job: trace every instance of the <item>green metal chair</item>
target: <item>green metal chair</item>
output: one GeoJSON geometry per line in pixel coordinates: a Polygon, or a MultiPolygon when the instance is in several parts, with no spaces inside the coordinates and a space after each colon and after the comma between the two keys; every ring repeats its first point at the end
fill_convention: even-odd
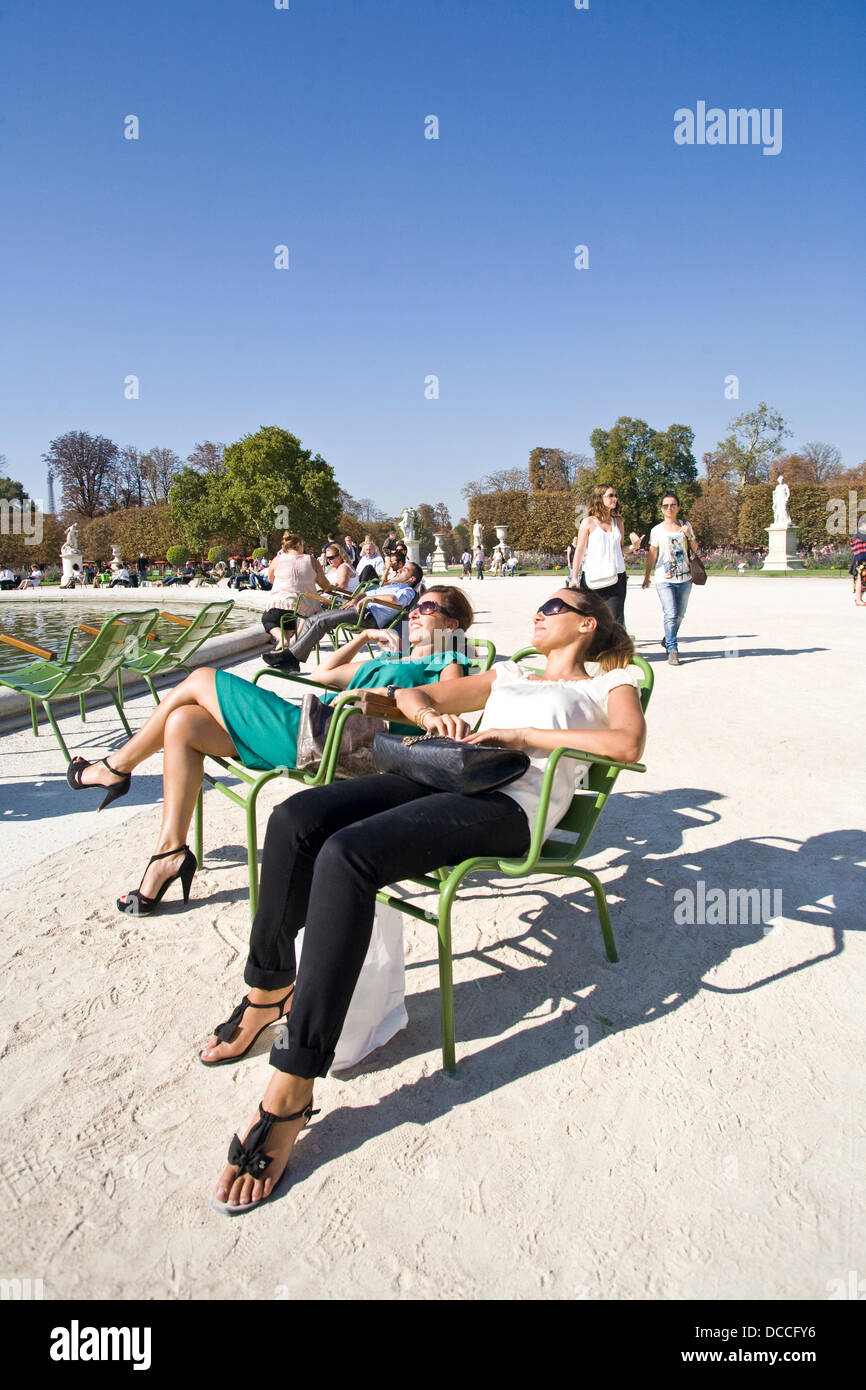
{"type": "Polygon", "coordinates": [[[70,696],[78,696],[81,719],[85,719],[84,698],[98,690],[110,695],[128,735],[132,733],[112,682],[120,667],[139,656],[149,633],[158,617],[157,609],[140,609],[134,612],[115,614],[105,622],[89,646],[75,660],[69,661],[69,650],[77,625],[70,629],[63,658],[33,662],[0,675],[0,685],[28,696],[34,735],[39,735],[37,701],[44,707],[52,729],[66,760],[70,761],[69,751],[57,725],[51,706],[52,702],[70,696]]]}
{"type": "MultiPolygon", "coordinates": [[[[145,680],[156,704],[159,704],[159,697],[153,683],[153,677],[178,671],[189,672],[186,662],[205,642],[220,630],[234,604],[233,600],[205,604],[192,620],[167,612],[162,612],[159,616],[164,620],[178,625],[183,629],[167,645],[146,650],[139,656],[123,663],[123,669],[137,673],[145,680]]],[[[119,669],[117,676],[118,698],[122,708],[123,702],[122,673],[119,669]]]]}
{"type": "MultiPolygon", "coordinates": [[[[358,711],[358,704],[366,692],[362,690],[349,690],[338,695],[333,702],[334,715],[329,726],[322,758],[317,769],[278,769],[260,770],[247,768],[237,760],[211,757],[210,761],[218,764],[229,774],[238,778],[245,785],[241,790],[227,786],[218,776],[204,771],[204,780],[244,810],[246,821],[250,918],[254,917],[258,902],[259,880],[257,824],[257,800],[262,788],[276,777],[284,777],[310,787],[328,784],[335,779],[343,731],[348,718],[358,711]]],[[[333,694],[329,688],[306,677],[263,666],[252,678],[255,685],[264,677],[291,681],[304,689],[333,694]]],[[[470,670],[474,673],[490,669],[496,654],[494,644],[487,639],[468,639],[467,646],[474,645],[475,651],[470,670]]],[[[200,792],[195,811],[193,829],[193,848],[200,865],[203,858],[203,797],[200,792]]]]}
{"type": "MultiPolygon", "coordinates": [[[[438,928],[438,949],[443,1067],[449,1072],[456,1070],[451,929],[451,911],[460,885],[470,874],[493,871],[509,878],[520,878],[535,874],[579,877],[588,883],[593,891],[608,960],[615,964],[618,959],[604,887],[596,874],[579,865],[620,771],[645,772],[643,763],[625,764],[590,753],[560,747],[548,757],[542,783],[541,796],[528,852],[523,859],[472,858],[409,881],[438,892],[438,911],[431,912],[385,890],[378,892],[376,900],[438,928]],[[563,757],[591,764],[586,787],[577,791],[567,812],[556,828],[557,833],[568,832],[569,840],[545,838],[545,824],[555,771],[563,757]]],[[[637,667],[642,708],[645,712],[653,687],[653,670],[641,657],[635,657],[632,664],[637,667]]],[[[533,647],[516,652],[513,661],[535,654],[533,647]]]]}

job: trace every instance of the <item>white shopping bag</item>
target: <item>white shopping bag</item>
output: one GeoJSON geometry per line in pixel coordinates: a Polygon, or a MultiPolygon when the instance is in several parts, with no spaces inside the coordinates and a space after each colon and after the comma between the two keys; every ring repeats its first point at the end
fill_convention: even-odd
{"type": "MultiPolygon", "coordinates": [[[[377,904],[370,943],[335,1052],[331,1070],[336,1071],[347,1069],[355,1065],[377,1048],[383,1045],[409,1023],[404,1001],[405,981],[403,928],[402,914],[392,907],[377,904]]],[[[300,963],[304,934],[303,930],[296,939],[296,959],[300,963]]]]}

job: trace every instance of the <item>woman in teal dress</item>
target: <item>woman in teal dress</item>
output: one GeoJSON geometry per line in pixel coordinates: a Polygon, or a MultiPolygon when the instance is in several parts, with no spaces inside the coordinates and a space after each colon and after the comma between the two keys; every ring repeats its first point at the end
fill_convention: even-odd
{"type": "MultiPolygon", "coordinates": [[[[263,770],[295,766],[301,708],[275,692],[227,672],[203,667],[194,671],[165,697],[140,731],[110,757],[92,763],[82,758],[72,759],[66,777],[73,789],[98,786],[109,791],[103,805],[129,791],[131,772],[143,761],[163,748],[163,818],[155,852],[138,887],[117,900],[120,911],[142,915],[151,911],[172,881],[181,878],[185,901],[197,864],[185,841],[202,782],[205,756],[236,758],[248,767],[263,770]]],[[[475,615],[463,591],[448,585],[427,589],[408,615],[408,655],[396,650],[399,639],[394,631],[369,629],[329,655],[309,673],[311,678],[337,691],[360,688],[373,689],[385,696],[389,687],[408,688],[461,677],[470,660],[463,652],[450,648],[447,633],[468,629],[475,615]],[[369,660],[356,659],[367,641],[387,647],[383,655],[369,660]]]]}

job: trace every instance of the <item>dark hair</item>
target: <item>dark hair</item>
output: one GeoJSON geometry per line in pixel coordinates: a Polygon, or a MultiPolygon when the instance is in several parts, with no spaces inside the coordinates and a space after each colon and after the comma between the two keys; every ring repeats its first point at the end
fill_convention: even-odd
{"type": "Polygon", "coordinates": [[[662,503],[667,498],[673,498],[676,502],[679,508],[681,505],[680,500],[677,494],[672,489],[668,489],[663,492],[661,499],[662,503]]]}
{"type": "Polygon", "coordinates": [[[605,600],[592,590],[576,592],[570,589],[569,603],[578,596],[580,605],[573,604],[582,615],[595,617],[597,625],[585,659],[598,663],[602,672],[627,668],[633,660],[635,653],[634,642],[622,625],[613,618],[605,600]]]}
{"type": "Polygon", "coordinates": [[[437,595],[437,599],[446,616],[456,620],[463,631],[467,631],[474,620],[474,613],[471,603],[463,590],[453,586],[437,585],[425,589],[425,596],[437,595]]]}
{"type": "Polygon", "coordinates": [[[423,577],[423,571],[420,565],[414,562],[408,562],[406,566],[414,572],[414,577],[412,581],[412,586],[415,587],[423,577]]]}

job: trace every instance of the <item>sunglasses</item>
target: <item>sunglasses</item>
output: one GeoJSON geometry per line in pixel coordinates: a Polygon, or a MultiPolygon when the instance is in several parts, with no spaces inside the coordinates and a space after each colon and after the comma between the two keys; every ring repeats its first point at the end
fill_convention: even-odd
{"type": "Polygon", "coordinates": [[[664,503],[664,501],[661,505],[663,510],[676,508],[679,504],[676,502],[672,502],[664,503]]]}
{"type": "Polygon", "coordinates": [[[432,600],[425,600],[411,607],[409,615],[431,616],[435,612],[441,613],[445,616],[451,616],[447,610],[432,600]]]}
{"type": "Polygon", "coordinates": [[[565,611],[570,611],[578,614],[582,616],[586,615],[584,610],[568,603],[557,597],[548,600],[538,608],[537,614],[548,616],[553,616],[558,615],[565,611]]]}

